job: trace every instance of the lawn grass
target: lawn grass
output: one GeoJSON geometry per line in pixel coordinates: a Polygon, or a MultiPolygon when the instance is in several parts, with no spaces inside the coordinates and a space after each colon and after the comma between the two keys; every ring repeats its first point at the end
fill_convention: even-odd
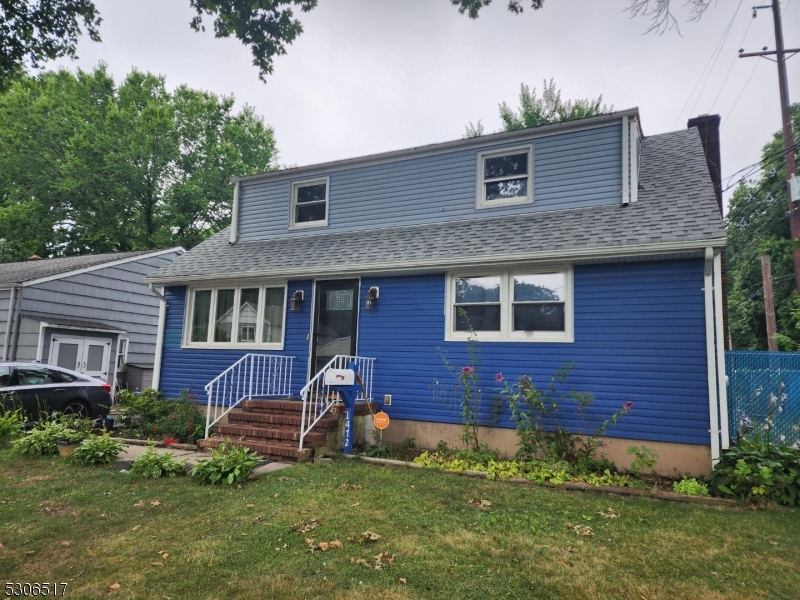
{"type": "Polygon", "coordinates": [[[782,508],[761,509],[709,507],[570,492],[459,477],[434,471],[376,467],[353,461],[301,465],[266,475],[237,489],[201,486],[187,478],[146,481],[107,469],[78,466],[58,457],[23,457],[0,448],[0,582],[68,582],[66,598],[340,598],[344,599],[443,598],[697,599],[800,598],[800,511],[782,508]],[[308,552],[305,540],[344,542],[342,549],[308,552]],[[397,557],[378,571],[357,562],[361,558],[372,564],[381,551],[397,557]],[[295,522],[318,518],[318,528],[306,534],[289,530],[295,522]],[[568,523],[591,527],[595,535],[582,537],[564,525],[568,523]],[[364,545],[357,541],[369,529],[383,538],[364,545]],[[611,507],[621,514],[610,520],[597,514],[611,507]],[[482,508],[469,501],[488,500],[492,505],[482,508]]]}

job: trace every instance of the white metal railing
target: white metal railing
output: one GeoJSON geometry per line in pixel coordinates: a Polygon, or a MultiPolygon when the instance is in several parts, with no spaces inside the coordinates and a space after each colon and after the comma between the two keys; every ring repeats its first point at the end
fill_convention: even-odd
{"type": "Polygon", "coordinates": [[[372,389],[374,358],[343,355],[337,355],[326,364],[302,389],[300,393],[303,403],[299,448],[302,449],[304,438],[330,409],[334,405],[340,402],[338,395],[331,387],[325,384],[325,373],[330,369],[346,369],[350,362],[354,362],[363,384],[358,392],[356,401],[368,401],[372,399],[372,389]]]}
{"type": "Polygon", "coordinates": [[[249,353],[245,355],[205,386],[208,398],[205,437],[209,438],[210,428],[243,400],[267,396],[289,397],[294,356],[285,356],[249,353]]]}

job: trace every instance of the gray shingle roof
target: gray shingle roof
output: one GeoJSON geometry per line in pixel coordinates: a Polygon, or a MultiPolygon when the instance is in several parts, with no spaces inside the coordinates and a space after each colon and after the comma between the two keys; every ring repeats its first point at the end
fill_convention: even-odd
{"type": "Polygon", "coordinates": [[[717,246],[725,235],[698,132],[694,128],[645,138],[640,159],[640,189],[637,202],[626,206],[620,204],[587,208],[368,230],[356,233],[346,232],[229,244],[229,231],[224,230],[152,274],[145,281],[177,281],[201,278],[256,275],[308,276],[339,271],[356,274],[373,271],[484,261],[489,262],[548,256],[567,258],[606,248],[636,247],[683,242],[698,242],[698,247],[714,239],[717,246]]]}
{"type": "Polygon", "coordinates": [[[0,284],[21,283],[45,277],[63,274],[69,272],[154,252],[154,249],[130,252],[101,254],[37,260],[0,264],[0,284]]]}

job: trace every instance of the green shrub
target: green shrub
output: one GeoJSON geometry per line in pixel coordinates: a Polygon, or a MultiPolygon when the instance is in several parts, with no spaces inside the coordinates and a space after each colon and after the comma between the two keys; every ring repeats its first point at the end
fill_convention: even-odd
{"type": "Polygon", "coordinates": [[[228,438],[228,444],[222,443],[217,450],[212,450],[212,458],[200,461],[194,468],[191,473],[199,482],[207,484],[231,484],[244,482],[250,473],[261,461],[257,454],[249,451],[246,447],[233,446],[228,438]]]}
{"type": "Polygon", "coordinates": [[[693,496],[709,496],[709,492],[707,486],[699,482],[694,478],[673,482],[673,492],[675,493],[693,496]]]}
{"type": "Polygon", "coordinates": [[[76,442],[84,438],[86,434],[85,423],[81,420],[58,415],[54,415],[45,420],[41,421],[19,438],[13,441],[12,445],[15,450],[23,454],[41,455],[54,454],[58,451],[57,442],[61,440],[76,442]]]}
{"type": "Polygon", "coordinates": [[[173,437],[183,443],[194,443],[204,435],[205,419],[204,409],[193,402],[192,396],[187,390],[183,390],[178,399],[172,400],[163,398],[158,391],[148,387],[138,395],[123,389],[118,395],[119,404],[122,409],[118,421],[128,435],[144,439],[173,437]]]}
{"type": "Polygon", "coordinates": [[[77,462],[89,465],[106,465],[111,464],[115,461],[117,456],[122,450],[123,446],[121,442],[110,438],[109,434],[104,434],[100,436],[91,435],[88,439],[84,440],[79,447],[75,449],[72,456],[77,462]]]}
{"type": "Polygon", "coordinates": [[[794,507],[800,505],[800,451],[787,446],[754,440],[743,439],[738,445],[725,451],[711,475],[709,485],[711,492],[719,496],[737,497],[743,500],[758,501],[769,500],[794,507]]]}
{"type": "Polygon", "coordinates": [[[638,477],[642,476],[645,469],[649,469],[651,473],[655,474],[654,468],[658,462],[659,456],[653,450],[643,444],[641,447],[637,446],[630,446],[627,450],[627,455],[635,457],[629,470],[633,474],[638,477]]]}
{"type": "Polygon", "coordinates": [[[176,461],[173,457],[172,453],[162,453],[156,452],[154,445],[150,443],[146,451],[132,462],[130,469],[131,474],[154,479],[166,476],[170,477],[174,477],[185,473],[185,461],[176,461]]]}
{"type": "Polygon", "coordinates": [[[11,440],[15,439],[23,434],[25,421],[21,408],[17,408],[13,410],[9,409],[4,409],[0,405],[0,442],[10,439],[11,440]]]}

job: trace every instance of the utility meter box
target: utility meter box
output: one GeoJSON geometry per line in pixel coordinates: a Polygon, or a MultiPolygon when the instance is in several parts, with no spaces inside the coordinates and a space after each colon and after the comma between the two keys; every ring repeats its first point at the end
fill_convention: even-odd
{"type": "Polygon", "coordinates": [[[325,372],[324,381],[326,385],[333,385],[350,386],[355,384],[355,372],[349,369],[330,369],[325,372]]]}

